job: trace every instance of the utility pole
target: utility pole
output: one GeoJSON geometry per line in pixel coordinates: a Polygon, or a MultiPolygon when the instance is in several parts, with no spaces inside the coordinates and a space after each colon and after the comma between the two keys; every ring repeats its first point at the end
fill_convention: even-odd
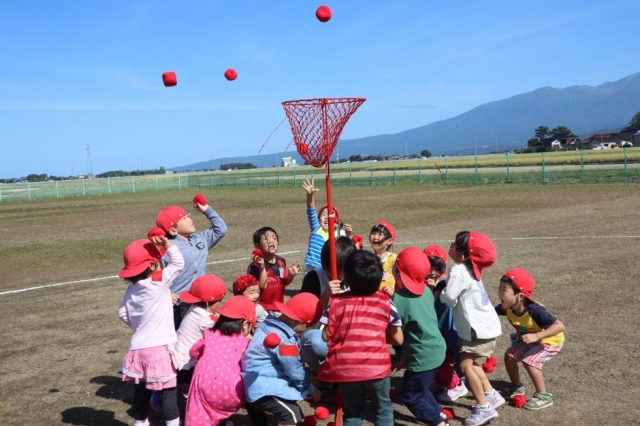
{"type": "Polygon", "coordinates": [[[92,160],[91,155],[90,146],[91,145],[87,144],[86,153],[87,151],[87,170],[86,175],[87,173],[87,178],[93,177],[93,173],[92,160]]]}

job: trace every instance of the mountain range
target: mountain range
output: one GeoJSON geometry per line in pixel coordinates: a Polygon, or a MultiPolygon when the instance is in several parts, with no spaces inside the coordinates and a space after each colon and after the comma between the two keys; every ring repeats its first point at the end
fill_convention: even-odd
{"type": "MultiPolygon", "coordinates": [[[[583,138],[594,133],[603,132],[616,132],[628,124],[632,117],[640,111],[640,72],[615,81],[595,86],[580,85],[563,88],[543,87],[533,91],[478,106],[460,115],[394,134],[386,134],[339,141],[339,154],[342,159],[357,154],[364,156],[375,155],[385,156],[392,155],[417,154],[426,148],[434,155],[466,155],[523,148],[527,146],[527,141],[534,136],[534,130],[540,126],[566,126],[575,134],[583,138]]],[[[290,155],[302,164],[302,160],[292,147],[285,155],[269,154],[215,159],[215,165],[234,163],[251,163],[259,167],[270,167],[280,163],[281,157],[290,155]]],[[[211,168],[212,164],[211,160],[168,169],[175,171],[204,170],[211,168]]]]}

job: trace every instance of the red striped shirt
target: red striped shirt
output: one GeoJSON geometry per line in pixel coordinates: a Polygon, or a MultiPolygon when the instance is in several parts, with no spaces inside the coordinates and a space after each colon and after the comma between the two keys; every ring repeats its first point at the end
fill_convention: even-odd
{"type": "Polygon", "coordinates": [[[356,296],[348,292],[332,298],[329,310],[328,321],[328,326],[331,336],[327,357],[318,374],[318,379],[329,382],[351,382],[377,379],[389,376],[391,372],[391,364],[390,355],[386,342],[386,331],[391,320],[391,302],[388,296],[379,292],[366,296],[356,296]]]}

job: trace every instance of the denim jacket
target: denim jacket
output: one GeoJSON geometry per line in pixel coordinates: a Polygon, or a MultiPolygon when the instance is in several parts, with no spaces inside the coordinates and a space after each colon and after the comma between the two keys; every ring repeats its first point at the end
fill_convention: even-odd
{"type": "Polygon", "coordinates": [[[258,327],[241,361],[242,376],[246,402],[254,402],[265,396],[274,396],[285,400],[296,401],[302,400],[313,391],[314,387],[308,375],[304,369],[300,346],[300,340],[295,331],[274,316],[269,315],[265,321],[258,327]],[[270,349],[263,344],[265,337],[270,333],[276,333],[281,341],[277,347],[270,349]]]}

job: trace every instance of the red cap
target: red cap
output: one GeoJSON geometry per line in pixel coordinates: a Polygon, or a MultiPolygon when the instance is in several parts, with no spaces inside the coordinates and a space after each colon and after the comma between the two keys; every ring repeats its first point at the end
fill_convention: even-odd
{"type": "Polygon", "coordinates": [[[524,296],[533,301],[534,300],[530,298],[535,288],[535,282],[533,277],[525,269],[519,268],[514,268],[507,271],[504,275],[513,281],[516,286],[524,296]]]}
{"type": "Polygon", "coordinates": [[[428,257],[433,256],[440,258],[445,262],[445,266],[448,260],[448,252],[442,247],[438,245],[431,245],[426,247],[425,247],[423,251],[428,257]]]}
{"type": "Polygon", "coordinates": [[[124,264],[124,268],[120,271],[119,276],[122,278],[128,278],[137,276],[143,272],[152,264],[160,260],[161,255],[156,245],[148,240],[140,239],[129,244],[125,249],[123,254],[124,264]]]}
{"type": "Polygon", "coordinates": [[[425,288],[424,280],[431,268],[430,262],[425,254],[416,247],[407,247],[398,254],[395,265],[400,275],[403,286],[412,293],[416,295],[423,295],[425,288]]]}
{"type": "Polygon", "coordinates": [[[243,274],[236,278],[236,279],[233,283],[233,291],[234,295],[242,295],[245,290],[250,286],[259,285],[258,281],[253,275],[249,274],[243,274]]]}
{"type": "MultiPolygon", "coordinates": [[[[332,206],[335,214],[336,215],[335,220],[338,221],[340,220],[341,216],[339,209],[335,206],[332,206]]],[[[323,209],[328,209],[328,205],[324,205],[318,209],[318,216],[323,209]]]]}
{"type": "Polygon", "coordinates": [[[227,291],[226,285],[222,279],[212,274],[206,274],[196,279],[192,284],[189,290],[181,293],[179,297],[184,303],[212,302],[216,302],[223,299],[227,291]]]}
{"type": "Polygon", "coordinates": [[[255,306],[246,296],[234,296],[225,302],[224,306],[216,310],[217,313],[226,317],[234,319],[243,319],[250,322],[255,328],[256,320],[256,313],[255,306]]]}
{"type": "Polygon", "coordinates": [[[379,221],[373,226],[381,226],[387,229],[391,235],[391,236],[395,241],[396,235],[396,231],[394,227],[389,223],[385,221],[379,221]]]}
{"type": "Polygon", "coordinates": [[[161,228],[167,231],[175,226],[179,220],[188,215],[188,213],[182,208],[178,206],[168,206],[159,213],[156,218],[156,224],[161,228]]]}
{"type": "Polygon", "coordinates": [[[313,293],[304,292],[291,297],[287,303],[275,302],[276,306],[280,312],[288,317],[301,323],[312,324],[317,323],[322,315],[322,307],[318,298],[313,293]]]}
{"type": "Polygon", "coordinates": [[[477,232],[470,232],[469,236],[468,245],[469,257],[473,267],[476,279],[481,280],[481,272],[485,269],[493,265],[497,257],[496,249],[493,243],[487,235],[477,232]]]}

